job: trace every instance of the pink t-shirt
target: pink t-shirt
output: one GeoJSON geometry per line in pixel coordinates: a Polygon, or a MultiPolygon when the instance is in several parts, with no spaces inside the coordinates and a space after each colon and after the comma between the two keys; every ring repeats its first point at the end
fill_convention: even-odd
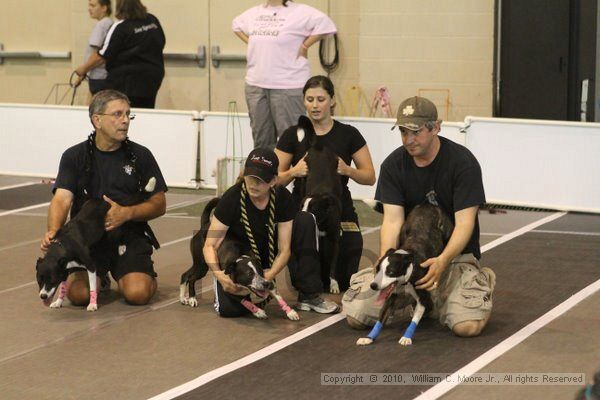
{"type": "Polygon", "coordinates": [[[308,36],[324,34],[332,34],[336,32],[336,28],[333,22],[327,15],[316,9],[307,5],[288,2],[287,6],[280,6],[274,7],[262,5],[251,8],[235,18],[232,23],[233,32],[244,32],[249,38],[247,53],[247,66],[246,83],[253,86],[271,89],[287,89],[302,88],[310,76],[310,67],[307,59],[297,55],[302,43],[308,36]]]}

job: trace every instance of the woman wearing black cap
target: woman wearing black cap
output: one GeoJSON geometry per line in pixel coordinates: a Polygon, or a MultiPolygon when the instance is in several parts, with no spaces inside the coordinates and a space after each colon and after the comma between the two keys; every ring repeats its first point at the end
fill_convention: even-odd
{"type": "Polygon", "coordinates": [[[277,185],[278,159],[273,150],[266,148],[256,148],[249,154],[245,164],[243,178],[225,192],[215,209],[203,251],[205,259],[216,279],[215,286],[215,309],[221,317],[238,317],[250,312],[240,304],[240,300],[234,297],[239,291],[229,276],[222,271],[217,258],[217,250],[225,238],[230,237],[248,244],[248,250],[253,252],[261,261],[265,274],[265,279],[271,280],[286,266],[291,253],[290,249],[292,226],[296,211],[291,195],[284,187],[277,185]]]}

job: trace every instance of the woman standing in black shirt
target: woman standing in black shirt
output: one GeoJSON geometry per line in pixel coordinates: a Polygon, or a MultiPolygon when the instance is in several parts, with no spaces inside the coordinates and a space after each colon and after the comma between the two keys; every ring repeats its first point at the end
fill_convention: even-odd
{"type": "Polygon", "coordinates": [[[116,0],[116,14],[117,19],[108,32],[103,47],[99,50],[96,64],[82,66],[75,71],[80,76],[85,76],[87,70],[106,62],[107,78],[107,87],[126,93],[131,102],[131,107],[144,108],[154,108],[157,93],[161,85],[164,75],[163,49],[165,45],[165,36],[159,21],[154,15],[150,14],[140,0],[116,0]]]}
{"type": "MultiPolygon", "coordinates": [[[[303,89],[305,108],[317,135],[317,140],[332,150],[339,158],[337,171],[342,183],[342,236],[340,246],[340,255],[335,273],[337,282],[324,282],[321,276],[321,265],[315,252],[306,251],[305,247],[309,243],[316,243],[305,235],[315,235],[314,220],[307,212],[299,212],[296,217],[292,243],[292,255],[289,264],[293,284],[299,291],[300,308],[311,309],[320,312],[334,312],[333,306],[329,304],[319,305],[324,300],[318,295],[328,288],[332,292],[347,289],[350,277],[357,270],[362,252],[362,237],[348,186],[349,178],[363,185],[373,185],[375,181],[375,173],[368,147],[365,140],[356,128],[333,119],[332,115],[335,104],[334,86],[330,79],[324,76],[314,76],[308,80],[303,89]],[[354,161],[355,168],[351,166],[354,161]]],[[[279,159],[279,183],[285,186],[296,178],[307,176],[308,168],[300,149],[307,148],[305,142],[297,142],[297,126],[292,126],[284,132],[277,145],[275,151],[279,159]]],[[[298,192],[294,187],[293,195],[297,205],[302,201],[298,192]]]]}

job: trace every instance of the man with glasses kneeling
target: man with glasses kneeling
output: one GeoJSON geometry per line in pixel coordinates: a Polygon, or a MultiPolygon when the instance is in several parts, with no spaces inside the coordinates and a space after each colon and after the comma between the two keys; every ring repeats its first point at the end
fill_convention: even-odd
{"type": "MultiPolygon", "coordinates": [[[[118,284],[119,290],[128,304],[139,305],[147,304],[156,291],[157,283],[151,255],[154,247],[158,249],[158,244],[147,222],[164,214],[166,210],[165,194],[167,187],[159,167],[151,152],[146,148],[128,140],[129,123],[135,118],[130,112],[130,102],[126,95],[114,90],[102,90],[94,96],[89,107],[89,114],[94,130],[86,140],[66,150],[62,155],[47,218],[47,230],[40,248],[45,252],[59,229],[65,224],[70,210],[71,217],[76,215],[86,200],[93,198],[102,198],[111,205],[105,219],[105,230],[109,232],[121,226],[118,243],[104,239],[92,251],[92,256],[97,263],[99,276],[103,276],[101,288],[110,287],[109,271],[118,284]],[[132,206],[131,199],[136,199],[132,206]]],[[[76,270],[68,277],[69,289],[67,296],[73,305],[84,306],[89,302],[89,287],[87,273],[83,270],[76,270]]]]}

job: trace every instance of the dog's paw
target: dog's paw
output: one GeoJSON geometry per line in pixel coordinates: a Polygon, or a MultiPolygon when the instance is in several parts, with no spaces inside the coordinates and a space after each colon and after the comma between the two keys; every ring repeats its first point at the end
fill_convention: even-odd
{"type": "Polygon", "coordinates": [[[338,281],[333,278],[330,278],[330,293],[333,294],[339,294],[340,292],[338,281]]]}
{"type": "Polygon", "coordinates": [[[403,336],[399,341],[399,344],[403,346],[408,346],[412,345],[412,340],[411,338],[407,338],[403,336]]]}
{"type": "Polygon", "coordinates": [[[98,307],[98,306],[99,305],[90,303],[87,307],[87,311],[97,311],[98,307]]]}
{"type": "Polygon", "coordinates": [[[61,308],[62,306],[63,300],[61,299],[57,299],[48,306],[51,308],[61,308]]]}
{"type": "Polygon", "coordinates": [[[373,343],[373,340],[370,338],[366,337],[364,338],[359,338],[356,343],[356,345],[363,346],[369,345],[373,343]]]}
{"type": "Polygon", "coordinates": [[[181,296],[179,299],[180,303],[183,305],[187,305],[188,303],[188,298],[186,297],[181,296]]]}
{"type": "Polygon", "coordinates": [[[265,311],[261,309],[258,309],[257,311],[253,313],[254,316],[259,319],[267,319],[268,317],[265,311]]]}
{"type": "Polygon", "coordinates": [[[290,311],[286,313],[288,319],[296,321],[300,319],[300,317],[298,313],[294,310],[290,310],[290,311]]]}
{"type": "Polygon", "coordinates": [[[187,299],[187,305],[188,305],[193,308],[198,306],[198,299],[197,301],[196,297],[191,297],[187,299]]]}

